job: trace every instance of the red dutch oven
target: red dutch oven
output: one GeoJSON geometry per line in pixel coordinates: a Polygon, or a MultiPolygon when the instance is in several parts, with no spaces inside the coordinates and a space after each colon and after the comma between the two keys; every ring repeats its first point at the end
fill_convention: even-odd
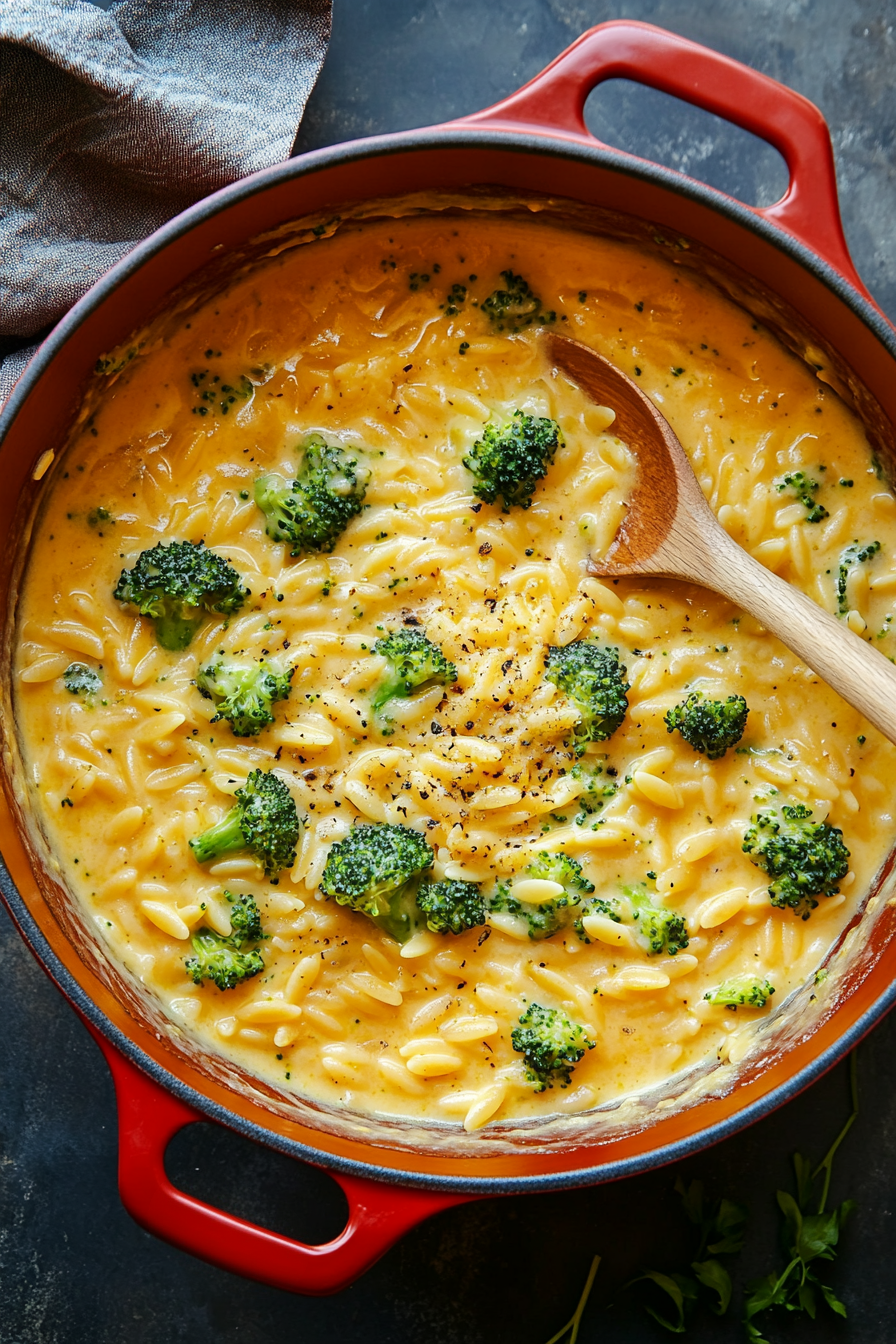
{"type": "MultiPolygon", "coordinates": [[[[624,21],[594,27],[516,94],[484,112],[441,126],[358,141],[307,154],[238,182],[180,215],[129,254],[71,310],[40,349],[0,415],[0,458],[5,486],[0,499],[0,525],[7,540],[0,568],[1,615],[9,630],[19,543],[37,491],[32,472],[41,453],[62,443],[97,356],[125,339],[170,293],[212,260],[293,219],[353,202],[417,191],[461,192],[476,185],[561,198],[651,224],[708,252],[791,313],[836,357],[843,378],[875,409],[879,434],[896,421],[896,334],[868,295],[851,262],[840,223],[831,140],[821,113],[803,97],[743,65],[650,25],[624,21]],[[770,208],[751,208],[681,175],[606,146],[589,134],[582,116],[586,98],[598,82],[620,77],[652,86],[729,120],[775,146],[785,158],[791,179],[785,196],[770,208]]],[[[580,1125],[571,1142],[467,1151],[369,1142],[361,1125],[332,1132],[268,1106],[263,1092],[230,1088],[224,1075],[201,1069],[114,993],[79,946],[35,868],[15,796],[6,741],[0,812],[3,897],[25,941],[95,1035],[115,1079],[120,1125],[119,1185],[123,1203],[139,1224],[186,1251],[277,1288],[316,1294],[335,1292],[353,1281],[408,1229],[435,1212],[467,1199],[576,1186],[614,1179],[680,1158],[731,1134],[795,1095],[841,1058],[892,1005],[896,994],[886,956],[896,914],[884,901],[834,997],[805,1030],[792,1032],[785,1048],[767,1051],[728,1088],[707,1092],[698,1105],[658,1113],[618,1134],[592,1136],[580,1125]],[[180,1127],[208,1118],[329,1171],[345,1191],[351,1215],[341,1235],[323,1246],[303,1245],[210,1207],[173,1187],[164,1173],[164,1150],[180,1127]]]]}

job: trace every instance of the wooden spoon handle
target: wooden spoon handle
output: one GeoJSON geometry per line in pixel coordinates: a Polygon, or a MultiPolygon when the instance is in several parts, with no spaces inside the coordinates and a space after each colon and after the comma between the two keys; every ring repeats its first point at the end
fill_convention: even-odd
{"type": "Polygon", "coordinates": [[[703,574],[688,576],[731,599],[760,622],[890,740],[896,744],[896,666],[848,628],[845,622],[832,616],[803,593],[764,568],[720,529],[712,537],[712,549],[705,550],[703,574]]]}

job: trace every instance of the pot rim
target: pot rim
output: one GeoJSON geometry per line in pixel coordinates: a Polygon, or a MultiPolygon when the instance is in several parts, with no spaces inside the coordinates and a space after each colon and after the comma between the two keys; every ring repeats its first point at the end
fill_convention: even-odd
{"type": "MultiPolygon", "coordinates": [[[[465,127],[462,122],[354,140],[315,150],[234,182],[189,207],[139,243],[97,281],[59,321],[31,359],[0,412],[0,448],[16,415],[57,355],[82,324],[134,272],[196,226],[284,182],[310,176],[322,169],[423,150],[486,149],[551,158],[564,157],[645,181],[728,217],[795,261],[842,301],[896,360],[896,330],[874,304],[817,252],[748,206],[718,190],[665,167],[581,137],[501,128],[465,127]]],[[[232,1111],[180,1080],[144,1052],[137,1042],[115,1025],[55,954],[0,858],[0,892],[25,943],[76,1010],[142,1072],[204,1119],[211,1120],[285,1154],[335,1172],[398,1186],[473,1195],[543,1192],[616,1180],[688,1157],[736,1133],[786,1103],[839,1062],[896,1003],[895,980],[834,1044],[767,1094],[693,1134],[628,1157],[575,1169],[516,1176],[470,1177],[396,1169],[341,1156],[286,1137],[232,1111]]]]}

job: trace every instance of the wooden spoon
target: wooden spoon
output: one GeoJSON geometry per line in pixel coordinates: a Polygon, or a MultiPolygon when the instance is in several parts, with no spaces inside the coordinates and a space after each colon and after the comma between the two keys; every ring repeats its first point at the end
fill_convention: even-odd
{"type": "Polygon", "coordinates": [[[599,578],[641,575],[683,579],[716,591],[752,615],[889,739],[896,743],[896,668],[888,659],[797,589],[769,571],[729,537],[709,507],[682,446],[667,421],[630,378],[590,348],[553,332],[546,335],[548,359],[597,403],[615,409],[614,431],[637,458],[638,472],[625,517],[606,555],[590,559],[590,572],[599,578]]]}

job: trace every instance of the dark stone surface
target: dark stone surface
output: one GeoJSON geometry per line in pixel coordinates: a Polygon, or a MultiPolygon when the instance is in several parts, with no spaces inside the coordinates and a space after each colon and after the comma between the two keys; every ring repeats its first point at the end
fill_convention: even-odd
{"type": "MultiPolygon", "coordinates": [[[[379,1344],[544,1344],[573,1309],[593,1252],[605,1257],[579,1340],[633,1344],[666,1338],[621,1286],[643,1267],[684,1268],[687,1234],[667,1170],[606,1187],[457,1207],[413,1231],[355,1286],[333,1299],[304,1299],[258,1286],[205,1265],[144,1234],[121,1209],[115,1184],[116,1122],[111,1079],[96,1047],[0,913],[0,981],[4,988],[0,1057],[0,1340],[5,1344],[278,1344],[297,1341],[379,1344]]],[[[610,7],[587,0],[336,0],[333,46],[298,139],[299,150],[378,132],[426,124],[483,107],[526,81],[589,25],[614,16],[654,21],[756,66],[805,93],[823,109],[833,132],[848,237],[860,271],[883,307],[896,317],[896,182],[893,65],[896,5],[865,0],[655,0],[610,7]]],[[[860,1049],[862,1113],[837,1162],[833,1195],[860,1203],[829,1277],[850,1309],[848,1324],[826,1316],[815,1323],[772,1321],[771,1339],[892,1344],[896,1288],[891,1270],[896,1196],[896,1083],[889,1065],[896,1042],[896,1018],[890,1018],[860,1049]]],[[[849,1109],[844,1065],[775,1115],[683,1166],[683,1174],[750,1203],[752,1228],[737,1270],[738,1284],[778,1263],[774,1189],[789,1182],[789,1154],[798,1146],[820,1157],[849,1109]]],[[[169,1171],[183,1187],[295,1237],[326,1238],[339,1226],[343,1197],[329,1178],[204,1124],[180,1135],[169,1153],[169,1171]]],[[[684,169],[749,200],[769,201],[783,180],[777,155],[715,120],[618,83],[591,96],[590,125],[608,141],[684,169]]],[[[741,1339],[738,1290],[729,1318],[697,1317],[690,1338],[722,1344],[741,1339]]]]}

